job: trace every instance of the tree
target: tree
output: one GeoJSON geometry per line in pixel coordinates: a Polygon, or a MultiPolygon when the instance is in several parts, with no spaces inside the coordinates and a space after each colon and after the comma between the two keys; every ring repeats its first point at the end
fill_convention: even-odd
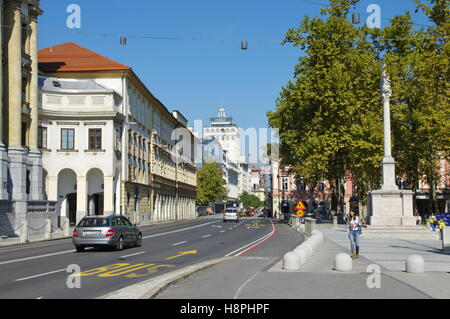
{"type": "MultiPolygon", "coordinates": [[[[343,196],[339,196],[339,185],[348,177],[347,172],[355,172],[362,189],[369,189],[377,185],[380,179],[379,173],[382,156],[382,108],[380,104],[379,81],[381,72],[377,58],[377,51],[370,41],[373,31],[366,27],[356,28],[346,18],[350,8],[358,0],[330,0],[330,5],[322,11],[321,16],[313,18],[305,17],[299,28],[288,30],[284,43],[290,43],[304,51],[305,55],[299,58],[299,63],[295,68],[294,77],[282,90],[276,102],[276,111],[267,113],[270,126],[280,129],[280,155],[282,159],[282,165],[291,166],[296,175],[313,188],[325,178],[331,182],[333,198],[339,197],[339,206],[342,210],[343,196]]],[[[332,209],[336,210],[337,200],[332,200],[332,209]]]]}
{"type": "Polygon", "coordinates": [[[247,209],[251,208],[251,207],[255,208],[262,207],[264,204],[258,197],[254,195],[244,191],[239,197],[239,202],[241,202],[242,203],[244,208],[247,209]]]}
{"type": "Polygon", "coordinates": [[[222,175],[222,170],[219,164],[215,163],[210,163],[206,162],[203,166],[197,173],[197,203],[200,205],[208,205],[212,204],[216,200],[225,200],[227,197],[227,193],[226,182],[222,175]]]}
{"type": "Polygon", "coordinates": [[[448,1],[431,0],[432,7],[420,1],[416,0],[417,10],[421,9],[436,24],[424,30],[414,30],[409,12],[402,16],[397,16],[392,19],[391,25],[383,30],[381,42],[381,47],[391,79],[393,95],[391,99],[392,106],[393,154],[398,163],[396,172],[406,175],[410,187],[416,193],[419,181],[424,180],[430,187],[430,198],[433,203],[433,212],[437,211],[437,200],[436,191],[439,173],[439,163],[441,159],[449,160],[450,142],[450,122],[448,118],[448,107],[449,85],[450,81],[448,33],[450,29],[450,14],[448,1]]]}

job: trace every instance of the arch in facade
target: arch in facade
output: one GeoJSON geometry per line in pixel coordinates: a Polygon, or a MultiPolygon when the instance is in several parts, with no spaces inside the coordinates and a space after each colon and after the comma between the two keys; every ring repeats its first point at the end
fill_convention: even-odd
{"type": "Polygon", "coordinates": [[[102,170],[98,168],[92,168],[86,173],[87,189],[88,216],[103,215],[104,213],[104,175],[102,170]]]}

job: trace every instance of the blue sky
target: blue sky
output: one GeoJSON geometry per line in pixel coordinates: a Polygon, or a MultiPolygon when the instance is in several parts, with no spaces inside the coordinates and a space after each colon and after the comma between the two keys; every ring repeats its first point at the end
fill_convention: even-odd
{"type": "MultiPolygon", "coordinates": [[[[318,15],[321,7],[328,0],[226,0],[175,0],[160,1],[148,0],[41,0],[41,6],[45,13],[40,18],[39,48],[43,48],[71,41],[131,67],[149,88],[166,106],[169,110],[178,109],[191,121],[195,119],[207,122],[222,104],[240,127],[267,127],[266,111],[274,109],[276,99],[281,89],[292,77],[293,68],[302,52],[297,48],[280,44],[287,30],[298,26],[304,15],[318,15]],[[65,11],[69,4],[78,4],[81,8],[81,29],[70,29],[65,25],[69,14],[65,11]],[[226,42],[216,41],[202,41],[134,39],[130,36],[147,36],[235,40],[226,42]],[[104,34],[128,37],[127,46],[119,46],[119,38],[97,35],[104,34]],[[249,49],[245,51],[240,50],[240,40],[249,41],[249,49]]],[[[358,13],[369,15],[365,11],[369,4],[378,4],[382,10],[383,26],[388,19],[409,9],[414,15],[414,21],[421,24],[430,24],[422,14],[414,14],[415,5],[412,0],[361,0],[356,9],[358,13]]]]}

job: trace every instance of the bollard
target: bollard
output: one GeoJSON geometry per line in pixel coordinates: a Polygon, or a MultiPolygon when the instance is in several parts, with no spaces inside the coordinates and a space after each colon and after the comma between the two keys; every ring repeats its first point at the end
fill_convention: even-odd
{"type": "Polygon", "coordinates": [[[333,229],[337,229],[338,227],[338,218],[337,216],[333,216],[333,229]]]}
{"type": "Polygon", "coordinates": [[[305,224],[300,224],[299,227],[299,231],[304,233],[305,231],[305,224]]]}
{"type": "Polygon", "coordinates": [[[313,236],[311,237],[306,241],[311,245],[311,246],[313,249],[313,251],[316,251],[318,247],[319,247],[321,243],[320,244],[320,240],[317,236],[313,236]]]}
{"type": "Polygon", "coordinates": [[[22,224],[20,237],[20,241],[21,243],[25,243],[28,242],[28,228],[26,220],[24,220],[22,224]]]}
{"type": "Polygon", "coordinates": [[[65,220],[64,229],[64,235],[65,237],[69,237],[71,236],[70,231],[70,226],[69,219],[67,219],[65,220]]]}
{"type": "Polygon", "coordinates": [[[425,272],[425,269],[424,260],[421,256],[417,255],[412,255],[407,258],[406,263],[406,272],[409,273],[421,274],[425,272]]]}
{"type": "Polygon", "coordinates": [[[295,248],[293,252],[297,255],[297,257],[299,260],[301,265],[306,264],[308,261],[308,253],[307,253],[305,248],[300,245],[295,248]]]}
{"type": "Polygon", "coordinates": [[[334,270],[344,272],[348,272],[352,271],[352,259],[350,255],[345,253],[340,253],[336,255],[334,261],[334,270]]]}
{"type": "Polygon", "coordinates": [[[296,253],[292,252],[289,252],[285,254],[283,258],[283,269],[288,270],[299,270],[301,266],[300,261],[298,258],[296,253]]]}
{"type": "Polygon", "coordinates": [[[307,217],[307,218],[303,219],[305,220],[305,232],[306,236],[310,237],[315,228],[316,220],[312,218],[307,217]]]}
{"type": "Polygon", "coordinates": [[[51,219],[49,218],[48,217],[47,222],[45,228],[44,238],[47,239],[51,239],[51,230],[52,232],[51,225],[51,219]]]}
{"type": "Polygon", "coordinates": [[[312,245],[312,244],[307,241],[306,241],[300,246],[303,246],[308,255],[308,259],[311,258],[314,253],[314,249],[312,245]]]}

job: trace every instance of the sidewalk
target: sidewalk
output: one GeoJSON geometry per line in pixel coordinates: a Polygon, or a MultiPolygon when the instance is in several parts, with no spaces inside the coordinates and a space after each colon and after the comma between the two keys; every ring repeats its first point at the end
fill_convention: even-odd
{"type": "Polygon", "coordinates": [[[171,299],[175,298],[186,299],[303,299],[347,299],[351,298],[366,299],[401,299],[450,298],[450,255],[438,251],[439,242],[412,242],[396,240],[361,239],[362,248],[360,258],[353,262],[353,271],[348,273],[333,271],[334,258],[337,253],[344,252],[349,253],[349,246],[345,231],[331,229],[329,224],[317,225],[319,230],[323,232],[326,239],[304,269],[297,271],[286,271],[282,269],[282,256],[301,242],[301,238],[295,237],[296,231],[283,223],[279,228],[279,234],[272,240],[254,250],[252,254],[242,257],[238,257],[195,274],[162,292],[156,299],[171,299]],[[424,256],[427,273],[418,275],[404,272],[406,257],[412,254],[418,254],[424,256]],[[381,265],[381,287],[370,289],[366,284],[371,273],[367,273],[367,265],[376,264],[381,265]]]}

